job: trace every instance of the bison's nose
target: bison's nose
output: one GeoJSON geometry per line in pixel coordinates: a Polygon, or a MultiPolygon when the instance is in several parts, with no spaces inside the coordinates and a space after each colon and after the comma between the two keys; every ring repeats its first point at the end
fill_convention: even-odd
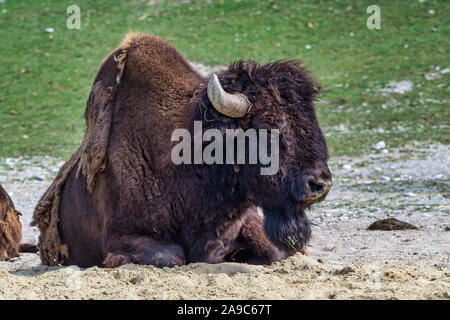
{"type": "Polygon", "coordinates": [[[322,180],[312,179],[308,181],[308,186],[306,187],[310,190],[308,190],[307,195],[309,192],[309,197],[306,198],[308,198],[315,199],[323,196],[327,194],[330,189],[332,185],[332,180],[325,180],[327,181],[322,180]]]}
{"type": "Polygon", "coordinates": [[[300,180],[295,183],[295,187],[293,189],[293,194],[295,198],[299,201],[311,204],[311,203],[318,202],[324,200],[330,189],[333,183],[332,184],[331,174],[327,166],[325,169],[315,169],[306,171],[303,176],[300,180]]]}

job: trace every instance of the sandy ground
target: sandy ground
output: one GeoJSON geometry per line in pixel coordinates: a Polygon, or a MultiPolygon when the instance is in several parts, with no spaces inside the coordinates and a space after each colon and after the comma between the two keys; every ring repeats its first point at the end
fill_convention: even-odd
{"type": "Polygon", "coordinates": [[[116,269],[107,269],[91,268],[82,271],[74,267],[31,267],[24,261],[31,259],[28,255],[20,259],[28,266],[10,267],[10,271],[0,269],[0,295],[5,299],[228,299],[392,299],[450,299],[449,272],[430,267],[420,267],[379,262],[362,265],[350,265],[342,266],[322,264],[311,258],[298,255],[269,266],[257,266],[229,263],[215,265],[195,264],[169,269],[159,269],[149,266],[126,265],[116,269]]]}
{"type": "MultiPolygon", "coordinates": [[[[307,213],[313,224],[313,239],[308,247],[309,257],[298,255],[270,266],[254,266],[230,263],[216,265],[196,264],[170,269],[158,269],[153,267],[130,265],[115,269],[111,269],[41,266],[37,254],[25,254],[8,262],[0,262],[0,298],[7,299],[203,299],[215,298],[274,299],[450,299],[450,232],[445,230],[450,224],[449,178],[450,172],[450,147],[441,145],[411,146],[386,152],[373,151],[369,156],[357,158],[337,158],[329,160],[335,184],[327,199],[307,213]],[[392,216],[415,225],[420,229],[408,231],[368,231],[367,226],[374,221],[392,216]]],[[[60,160],[47,157],[34,157],[27,159],[0,159],[0,182],[10,194],[18,209],[23,213],[24,241],[36,243],[38,231],[29,226],[34,206],[61,164],[60,160]]]]}

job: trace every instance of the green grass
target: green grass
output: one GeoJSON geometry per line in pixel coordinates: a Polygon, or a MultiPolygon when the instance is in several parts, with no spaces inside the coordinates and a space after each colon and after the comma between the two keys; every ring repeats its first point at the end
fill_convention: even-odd
{"type": "Polygon", "coordinates": [[[0,43],[0,157],[47,154],[64,158],[72,153],[81,140],[84,129],[83,112],[92,81],[102,60],[120,41],[128,30],[142,31],[159,35],[174,44],[188,59],[208,64],[226,64],[232,60],[252,58],[262,63],[275,60],[301,58],[326,90],[317,106],[319,120],[327,138],[331,155],[354,155],[370,152],[370,146],[380,140],[384,140],[389,148],[401,146],[411,141],[448,143],[450,139],[448,127],[449,81],[450,73],[441,75],[440,79],[429,81],[423,76],[438,66],[442,69],[450,67],[448,56],[450,33],[450,1],[376,1],[381,9],[381,30],[369,30],[366,26],[366,9],[373,1],[355,1],[349,11],[349,1],[263,1],[253,0],[231,1],[157,1],[156,5],[148,5],[149,1],[76,1],[81,9],[81,30],[69,30],[66,26],[66,7],[71,4],[63,1],[7,1],[0,4],[0,24],[2,32],[0,43]],[[383,94],[379,91],[390,81],[412,80],[415,90],[404,94],[383,94]],[[349,134],[332,128],[341,124],[350,129],[349,134]],[[44,30],[48,27],[54,27],[53,39],[44,30]],[[383,128],[386,132],[378,133],[377,128],[383,128]],[[396,130],[398,126],[405,127],[403,131],[396,130]]]}

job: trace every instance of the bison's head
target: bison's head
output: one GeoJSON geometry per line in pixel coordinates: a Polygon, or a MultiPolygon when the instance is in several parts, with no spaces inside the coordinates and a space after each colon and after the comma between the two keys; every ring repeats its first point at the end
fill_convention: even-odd
{"type": "Polygon", "coordinates": [[[210,80],[196,95],[196,109],[193,120],[203,120],[203,129],[216,128],[225,133],[225,129],[279,129],[279,170],[273,175],[261,175],[261,163],[254,165],[222,165],[228,168],[228,173],[236,175],[235,185],[232,192],[241,192],[249,200],[263,209],[265,216],[265,231],[273,243],[290,252],[303,249],[310,235],[310,228],[304,211],[314,203],[321,201],[325,198],[332,184],[331,174],[327,165],[328,156],[326,142],[316,118],[313,101],[320,88],[310,77],[307,71],[299,65],[298,61],[277,62],[261,66],[254,62],[244,62],[240,61],[230,65],[228,69],[210,80]]]}

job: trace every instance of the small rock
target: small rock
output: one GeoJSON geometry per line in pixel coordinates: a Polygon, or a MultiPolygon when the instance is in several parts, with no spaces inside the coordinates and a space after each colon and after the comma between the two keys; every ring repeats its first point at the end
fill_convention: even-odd
{"type": "Polygon", "coordinates": [[[348,170],[352,168],[353,167],[349,164],[344,164],[343,166],[343,170],[344,169],[348,170]]]}
{"type": "Polygon", "coordinates": [[[284,274],[288,274],[289,272],[286,268],[280,267],[282,268],[275,269],[274,272],[277,273],[284,274]]]}
{"type": "Polygon", "coordinates": [[[437,72],[430,72],[426,74],[425,75],[426,80],[430,81],[433,80],[441,78],[440,74],[437,72]]]}
{"type": "Polygon", "coordinates": [[[403,94],[406,92],[412,91],[413,86],[413,82],[408,80],[404,81],[396,82],[391,81],[386,88],[385,87],[382,91],[389,93],[396,93],[403,94]]]}
{"type": "Polygon", "coordinates": [[[414,229],[414,230],[418,229],[417,227],[409,223],[398,220],[395,218],[389,218],[387,219],[379,220],[371,224],[368,228],[370,230],[381,230],[385,231],[398,230],[407,230],[414,229]]]}
{"type": "Polygon", "coordinates": [[[137,20],[145,20],[148,16],[148,14],[146,13],[144,14],[143,15],[138,17],[137,20]]]}
{"type": "Polygon", "coordinates": [[[380,141],[371,147],[373,148],[371,149],[380,150],[385,149],[386,145],[384,141],[380,141]]]}
{"type": "Polygon", "coordinates": [[[391,271],[386,271],[384,275],[389,278],[394,279],[398,278],[397,274],[391,271]]]}
{"type": "Polygon", "coordinates": [[[414,197],[418,196],[414,193],[412,192],[411,192],[404,193],[404,196],[409,197],[414,197]]]}
{"type": "Polygon", "coordinates": [[[380,176],[380,179],[385,181],[389,181],[392,179],[390,177],[386,176],[380,176]]]}
{"type": "Polygon", "coordinates": [[[142,283],[144,280],[143,276],[139,275],[137,276],[136,276],[130,279],[129,282],[130,283],[134,285],[142,283]]]}
{"type": "Polygon", "coordinates": [[[445,226],[444,231],[450,231],[450,226],[445,226]]]}
{"type": "Polygon", "coordinates": [[[349,266],[345,266],[345,267],[341,269],[336,271],[335,274],[341,275],[345,275],[346,274],[355,272],[355,270],[351,267],[349,266]]]}

